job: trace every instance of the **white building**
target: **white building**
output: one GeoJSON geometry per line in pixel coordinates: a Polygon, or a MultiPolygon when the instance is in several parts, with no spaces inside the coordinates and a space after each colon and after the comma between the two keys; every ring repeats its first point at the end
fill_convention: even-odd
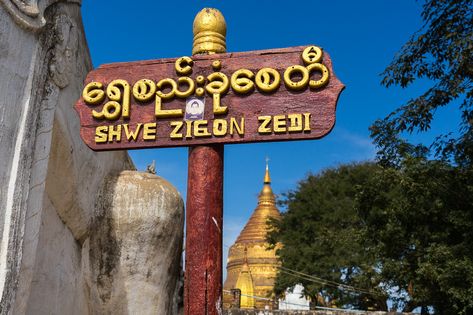
{"type": "Polygon", "coordinates": [[[304,297],[303,292],[303,286],[299,284],[293,288],[291,293],[288,289],[285,294],[285,298],[279,300],[279,310],[309,310],[309,300],[304,297]]]}

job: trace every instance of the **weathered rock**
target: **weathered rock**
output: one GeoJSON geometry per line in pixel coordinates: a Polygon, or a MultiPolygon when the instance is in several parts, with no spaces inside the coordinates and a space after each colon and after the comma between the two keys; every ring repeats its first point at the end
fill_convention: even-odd
{"type": "MultiPolygon", "coordinates": [[[[98,228],[97,223],[105,214],[96,210],[98,192],[103,189],[105,178],[134,167],[126,151],[95,153],[84,145],[79,135],[79,121],[73,107],[81,92],[85,76],[92,67],[81,21],[80,0],[0,0],[0,231],[0,314],[81,314],[100,313],[101,303],[88,300],[93,294],[89,275],[100,273],[103,267],[88,263],[89,253],[94,250],[95,238],[88,240],[98,228]]],[[[114,290],[120,282],[128,284],[120,289],[132,291],[132,286],[137,285],[146,290],[163,285],[172,287],[169,296],[161,296],[160,305],[170,303],[174,285],[167,283],[174,280],[179,272],[169,267],[167,281],[163,281],[153,269],[147,282],[130,273],[127,280],[122,272],[113,283],[114,290]]],[[[147,212],[158,209],[153,206],[136,212],[133,223],[128,224],[129,234],[146,236],[146,229],[157,227],[156,218],[147,212]],[[139,214],[149,219],[138,220],[139,214]]],[[[166,257],[176,260],[180,257],[180,242],[170,243],[167,252],[153,252],[154,247],[141,248],[148,251],[149,263],[161,261],[155,257],[166,257]]],[[[117,244],[120,252],[128,252],[131,245],[129,240],[117,244]]],[[[127,294],[126,297],[140,304],[141,294],[127,294]]],[[[183,232],[176,227],[170,233],[178,238],[183,232]]],[[[116,235],[110,234],[114,239],[102,241],[113,243],[116,235]]],[[[136,267],[140,275],[142,265],[136,267]]],[[[173,268],[179,268],[178,261],[173,268]]],[[[127,314],[125,307],[122,314],[127,314]]]]}
{"type": "Polygon", "coordinates": [[[0,256],[0,313],[23,314],[29,312],[37,314],[59,314],[63,306],[78,307],[77,312],[83,312],[79,305],[86,305],[82,292],[83,288],[78,281],[81,273],[80,264],[80,241],[87,237],[88,224],[94,213],[95,193],[103,184],[103,177],[108,174],[133,167],[126,152],[96,154],[83,145],[78,133],[78,119],[71,106],[79,96],[85,75],[92,68],[83,31],[78,1],[56,3],[49,7],[52,1],[23,1],[2,0],[0,8],[0,95],[0,224],[1,239],[0,256]],[[31,17],[26,13],[36,5],[39,14],[31,17]],[[60,233],[61,239],[55,239],[60,233]]]}
{"type": "Polygon", "coordinates": [[[184,218],[183,202],[177,190],[163,179],[153,174],[130,171],[123,171],[118,176],[110,178],[100,197],[97,216],[95,218],[90,231],[90,242],[84,248],[84,258],[89,255],[90,271],[87,280],[91,308],[95,314],[176,314],[176,306],[173,302],[178,289],[184,218]]]}

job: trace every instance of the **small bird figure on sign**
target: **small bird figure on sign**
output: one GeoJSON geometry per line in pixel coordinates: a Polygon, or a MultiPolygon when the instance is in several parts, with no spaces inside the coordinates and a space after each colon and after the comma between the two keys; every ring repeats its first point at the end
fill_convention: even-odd
{"type": "Polygon", "coordinates": [[[154,159],[152,162],[152,163],[147,166],[147,170],[146,170],[147,172],[152,174],[156,174],[155,161],[154,159]]]}

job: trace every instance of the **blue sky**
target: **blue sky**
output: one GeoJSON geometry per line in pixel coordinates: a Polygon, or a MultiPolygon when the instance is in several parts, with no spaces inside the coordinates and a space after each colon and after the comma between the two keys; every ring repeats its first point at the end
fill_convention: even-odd
{"type": "MultiPolygon", "coordinates": [[[[270,167],[274,192],[278,194],[297,187],[297,183],[310,172],[315,172],[344,163],[375,159],[375,149],[370,140],[368,128],[375,119],[383,117],[395,108],[421,92],[427,82],[420,82],[405,90],[396,87],[387,89],[380,85],[382,72],[402,46],[422,25],[420,16],[422,1],[405,0],[325,1],[269,1],[265,0],[215,1],[99,1],[83,1],[82,9],[86,34],[94,66],[106,63],[177,57],[191,54],[192,44],[192,25],[195,14],[205,7],[214,7],[222,11],[227,23],[227,51],[232,52],[286,47],[313,44],[323,47],[331,56],[335,73],[346,86],[338,103],[336,124],[331,134],[319,140],[253,144],[225,145],[224,198],[224,243],[230,246],[256,206],[257,196],[262,186],[266,156],[270,157],[270,167]]],[[[157,173],[175,185],[185,200],[187,175],[187,148],[129,151],[137,168],[143,171],[152,160],[156,160],[157,173]]],[[[456,128],[456,113],[446,109],[438,113],[432,130],[436,133],[456,128]]],[[[412,140],[428,142],[433,133],[412,136],[412,140]]],[[[228,249],[224,247],[225,256],[228,249]]]]}

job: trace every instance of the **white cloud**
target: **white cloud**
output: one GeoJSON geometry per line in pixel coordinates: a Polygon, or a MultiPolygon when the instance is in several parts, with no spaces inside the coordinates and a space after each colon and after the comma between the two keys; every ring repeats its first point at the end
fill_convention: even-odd
{"type": "Polygon", "coordinates": [[[343,128],[337,128],[335,136],[339,142],[346,144],[346,142],[357,149],[357,153],[354,158],[361,159],[371,159],[375,157],[376,152],[376,148],[371,139],[367,136],[361,135],[345,129],[343,128]]]}

